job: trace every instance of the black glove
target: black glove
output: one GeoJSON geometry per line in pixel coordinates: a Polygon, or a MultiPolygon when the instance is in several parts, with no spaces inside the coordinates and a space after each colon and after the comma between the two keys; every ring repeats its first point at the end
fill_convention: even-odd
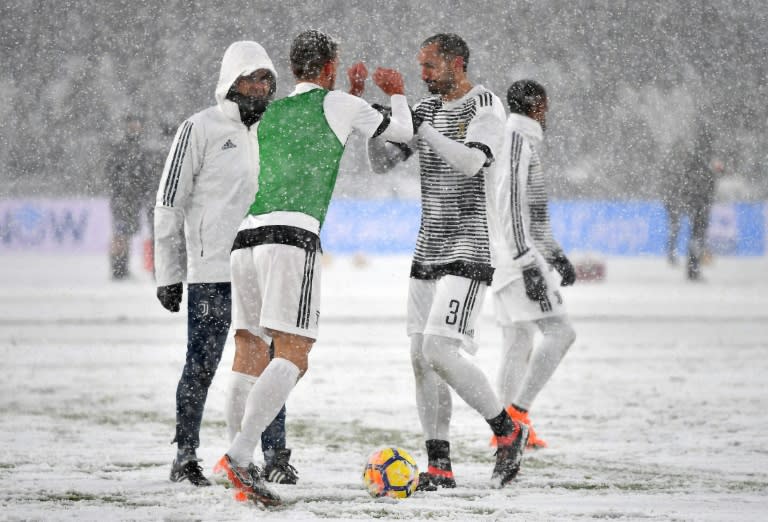
{"type": "Polygon", "coordinates": [[[407,144],[389,141],[386,142],[396,147],[400,150],[402,154],[401,161],[405,161],[410,158],[413,153],[413,149],[410,148],[407,144]]]}
{"type": "Polygon", "coordinates": [[[558,252],[554,257],[551,262],[552,265],[562,277],[561,286],[568,286],[573,285],[576,280],[576,273],[572,264],[562,252],[558,252]]]}
{"type": "Polygon", "coordinates": [[[522,273],[527,297],[532,301],[539,302],[546,298],[547,292],[547,285],[539,267],[534,263],[524,268],[522,273]]]}
{"type": "Polygon", "coordinates": [[[180,303],[182,299],[183,289],[183,285],[182,282],[165,286],[161,286],[157,288],[157,297],[163,307],[172,312],[179,312],[180,308],[180,303]]]}

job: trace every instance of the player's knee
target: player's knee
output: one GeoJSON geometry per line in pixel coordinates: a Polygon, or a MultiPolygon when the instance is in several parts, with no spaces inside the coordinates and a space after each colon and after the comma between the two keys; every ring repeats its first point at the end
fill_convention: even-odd
{"type": "Polygon", "coordinates": [[[298,379],[302,378],[305,375],[309,368],[308,360],[308,356],[299,356],[295,354],[291,354],[290,356],[284,356],[282,357],[294,364],[298,368],[299,372],[298,379]]]}
{"type": "Polygon", "coordinates": [[[566,324],[563,332],[563,336],[566,347],[569,348],[575,341],[576,337],[576,333],[574,329],[570,324],[566,324]]]}
{"type": "Polygon", "coordinates": [[[412,365],[415,373],[421,373],[426,363],[423,352],[423,336],[420,334],[413,334],[411,337],[410,353],[412,365]]]}
{"type": "Polygon", "coordinates": [[[236,346],[232,369],[237,372],[259,377],[270,361],[269,347],[263,339],[246,330],[237,330],[235,334],[235,346],[236,346]]]}
{"type": "Polygon", "coordinates": [[[196,386],[202,389],[207,389],[212,382],[215,372],[215,368],[211,369],[204,364],[195,363],[186,365],[182,380],[190,387],[194,387],[196,386]]]}
{"type": "Polygon", "coordinates": [[[275,344],[275,358],[281,358],[291,362],[299,369],[299,378],[303,377],[309,368],[309,353],[315,340],[304,337],[294,336],[277,335],[273,337],[275,344]]]}
{"type": "Polygon", "coordinates": [[[425,360],[432,368],[439,368],[443,366],[446,359],[457,355],[461,343],[459,340],[441,336],[433,335],[425,335],[422,345],[422,352],[425,360]]]}
{"type": "Polygon", "coordinates": [[[555,334],[559,340],[560,339],[563,345],[567,348],[574,342],[576,337],[576,333],[570,322],[566,320],[557,323],[555,334]]]}
{"type": "Polygon", "coordinates": [[[544,335],[549,336],[559,341],[559,344],[563,346],[563,351],[567,351],[576,339],[576,333],[569,321],[564,320],[562,321],[558,321],[551,324],[543,331],[544,335]]]}
{"type": "Polygon", "coordinates": [[[298,379],[300,379],[307,373],[309,366],[307,361],[305,364],[296,366],[299,368],[299,372],[298,379]]]}

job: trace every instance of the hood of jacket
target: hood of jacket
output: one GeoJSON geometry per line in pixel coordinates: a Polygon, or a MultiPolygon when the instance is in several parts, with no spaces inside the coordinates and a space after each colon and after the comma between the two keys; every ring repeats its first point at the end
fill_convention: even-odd
{"type": "Polygon", "coordinates": [[[223,57],[218,81],[215,92],[215,97],[218,105],[224,113],[233,119],[240,121],[240,114],[237,104],[225,98],[230,88],[238,77],[249,74],[258,69],[269,69],[277,82],[277,73],[272,62],[264,48],[258,43],[251,41],[239,41],[231,44],[225,52],[223,57]]]}
{"type": "Polygon", "coordinates": [[[534,147],[538,147],[543,140],[543,130],[540,124],[535,120],[522,114],[512,113],[508,118],[508,124],[511,129],[520,133],[527,139],[533,143],[534,147]]]}

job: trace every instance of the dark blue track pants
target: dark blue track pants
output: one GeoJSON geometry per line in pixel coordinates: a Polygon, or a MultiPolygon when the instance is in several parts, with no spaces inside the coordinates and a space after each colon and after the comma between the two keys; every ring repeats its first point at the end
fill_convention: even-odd
{"type": "MultiPolygon", "coordinates": [[[[222,355],[231,321],[231,283],[196,283],[188,285],[188,313],[186,362],[177,388],[176,399],[176,435],[174,440],[180,449],[193,449],[199,447],[199,433],[207,394],[222,355]]],[[[262,434],[262,451],[285,448],[285,406],[262,434]]]]}

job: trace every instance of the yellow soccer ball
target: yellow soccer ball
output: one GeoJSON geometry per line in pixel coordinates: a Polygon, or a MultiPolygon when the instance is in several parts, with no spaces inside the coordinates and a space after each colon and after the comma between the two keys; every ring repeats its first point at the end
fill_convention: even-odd
{"type": "Polygon", "coordinates": [[[380,497],[387,496],[400,499],[409,497],[415,490],[418,484],[419,471],[415,461],[404,449],[391,447],[376,451],[370,455],[366,464],[363,475],[363,481],[366,488],[373,497],[380,497]]]}

